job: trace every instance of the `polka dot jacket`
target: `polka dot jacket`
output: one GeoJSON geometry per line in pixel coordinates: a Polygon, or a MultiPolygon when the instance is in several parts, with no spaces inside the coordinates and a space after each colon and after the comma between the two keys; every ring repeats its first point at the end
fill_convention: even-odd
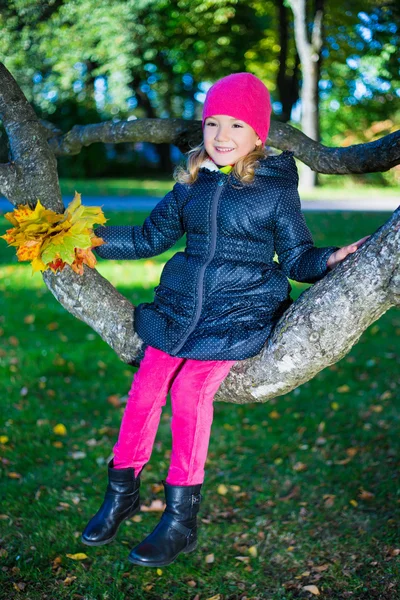
{"type": "Polygon", "coordinates": [[[176,253],[165,265],[158,284],[154,290],[154,301],[139,304],[134,311],[134,328],[144,343],[142,350],[151,345],[173,356],[202,360],[242,360],[257,355],[266,342],[275,324],[291,303],[289,278],[296,281],[314,283],[328,273],[327,260],[338,247],[317,248],[306,225],[297,191],[298,175],[292,152],[286,151],[277,156],[270,156],[259,161],[254,181],[250,184],[243,184],[231,174],[222,173],[210,159],[201,166],[197,181],[191,185],[176,183],[173,188],[156,206],[141,226],[99,226],[95,233],[107,243],[95,250],[100,257],[108,259],[140,259],[159,255],[171,247],[186,233],[186,250],[176,253]],[[273,260],[276,251],[279,264],[273,260]]]}

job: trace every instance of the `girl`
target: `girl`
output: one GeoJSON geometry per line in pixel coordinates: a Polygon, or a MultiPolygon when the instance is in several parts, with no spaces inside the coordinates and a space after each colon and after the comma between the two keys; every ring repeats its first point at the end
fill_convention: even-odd
{"type": "Polygon", "coordinates": [[[134,311],[134,326],[145,347],[144,356],[134,377],[112,461],[108,464],[108,484],[103,503],[83,532],[82,541],[89,545],[103,545],[113,540],[121,522],[135,514],[140,508],[139,491],[141,471],[150,458],[163,406],[170,390],[172,410],[172,449],[170,467],[164,485],[166,507],[156,528],[129,553],[129,561],[138,565],[158,567],[170,564],[181,553],[194,551],[197,541],[197,516],[202,497],[201,490],[213,416],[213,397],[235,362],[257,355],[265,344],[275,324],[291,303],[289,278],[302,282],[315,283],[348,254],[355,251],[366,238],[345,247],[316,248],[301,212],[297,190],[298,178],[293,154],[286,151],[278,156],[268,156],[264,147],[270,125],[271,105],[268,90],[258,78],[248,73],[236,73],[219,80],[208,90],[203,111],[203,142],[188,153],[188,167],[176,169],[174,187],[157,205],[141,226],[118,226],[98,227],[95,233],[107,243],[95,250],[100,257],[111,259],[138,259],[162,254],[187,232],[187,245],[184,252],[178,252],[165,264],[153,302],[139,304],[134,311]],[[276,250],[279,266],[273,259],[276,250]]]}

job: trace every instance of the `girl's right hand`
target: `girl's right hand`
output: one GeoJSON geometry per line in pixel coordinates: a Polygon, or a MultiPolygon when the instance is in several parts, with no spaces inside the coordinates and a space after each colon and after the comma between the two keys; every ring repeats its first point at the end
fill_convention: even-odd
{"type": "Polygon", "coordinates": [[[327,262],[328,269],[331,269],[344,260],[347,255],[353,253],[371,236],[368,235],[354,243],[343,247],[331,254],[327,262]]]}

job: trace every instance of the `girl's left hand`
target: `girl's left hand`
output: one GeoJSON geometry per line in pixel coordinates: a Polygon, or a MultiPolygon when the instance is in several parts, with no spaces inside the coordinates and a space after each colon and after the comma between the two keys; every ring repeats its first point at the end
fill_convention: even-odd
{"type": "Polygon", "coordinates": [[[368,235],[354,243],[343,247],[331,254],[327,262],[328,269],[331,269],[339,263],[344,260],[347,255],[353,253],[371,236],[368,235]]]}

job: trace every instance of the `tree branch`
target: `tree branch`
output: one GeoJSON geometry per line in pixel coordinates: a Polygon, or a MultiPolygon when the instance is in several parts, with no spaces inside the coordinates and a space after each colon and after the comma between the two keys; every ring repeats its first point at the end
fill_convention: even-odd
{"type": "MultiPolygon", "coordinates": [[[[216,394],[216,400],[238,403],[260,402],[287,392],[313,377],[319,371],[343,357],[357,340],[365,329],[391,307],[400,303],[400,206],[388,221],[354,253],[350,255],[323,279],[304,292],[279,321],[266,345],[256,357],[237,362],[216,394]]],[[[115,351],[122,360],[131,364],[140,364],[143,342],[134,331],[134,306],[96,271],[85,267],[83,276],[76,275],[68,266],[60,273],[45,272],[42,277],[49,289],[67,310],[94,329],[115,351]]],[[[9,135],[10,145],[18,175],[13,196],[21,195],[22,200],[35,199],[36,192],[46,207],[56,209],[61,202],[54,155],[47,144],[45,131],[14,80],[5,68],[0,65],[0,114],[9,135]],[[34,192],[28,194],[30,184],[34,192]]],[[[79,136],[88,141],[96,125],[81,129],[79,136]]],[[[3,165],[0,171],[6,186],[9,166],[3,165]]],[[[159,135],[158,120],[150,120],[155,135],[159,135]]],[[[170,134],[176,135],[177,129],[170,120],[170,134]]],[[[179,121],[182,125],[180,132],[187,131],[187,122],[179,121]]],[[[161,127],[161,135],[166,131],[164,122],[161,127]]],[[[119,124],[119,131],[125,134],[123,125],[119,124]]],[[[199,124],[193,121],[192,126],[199,128],[199,124]]]]}
{"type": "MultiPolygon", "coordinates": [[[[46,140],[45,130],[39,122],[31,106],[16,82],[4,65],[0,62],[0,118],[3,122],[10,144],[12,160],[18,173],[13,185],[9,184],[7,198],[13,204],[27,204],[34,206],[39,198],[46,207],[62,213],[64,209],[62,202],[57,173],[57,161],[46,140]]],[[[7,186],[7,181],[2,180],[7,186]]],[[[9,183],[12,177],[8,177],[9,183]]]]}
{"type": "Polygon", "coordinates": [[[11,197],[14,195],[14,191],[18,184],[17,170],[15,165],[12,163],[5,163],[0,165],[0,193],[6,197],[11,197]]]}
{"type": "MultiPolygon", "coordinates": [[[[288,124],[272,121],[267,144],[277,149],[293,151],[296,157],[318,173],[340,174],[382,172],[400,164],[400,130],[373,142],[341,148],[336,147],[330,148],[314,141],[295,128],[288,124]]],[[[137,119],[132,121],[108,122],[83,126],[76,125],[67,134],[49,138],[49,145],[55,156],[76,155],[85,147],[95,143],[149,142],[157,144],[164,143],[174,144],[184,152],[200,143],[202,139],[201,122],[181,119],[137,119]]]]}
{"type": "MultiPolygon", "coordinates": [[[[345,356],[367,328],[392,306],[400,304],[400,205],[385,225],[378,229],[355,253],[350,255],[324,278],[303,292],[278,322],[267,344],[257,356],[237,363],[219,389],[215,399],[241,404],[252,402],[264,402],[269,399],[289,392],[301,384],[313,378],[317,373],[345,356]]],[[[138,364],[142,350],[140,338],[134,333],[133,320],[134,307],[105,280],[97,273],[85,267],[85,274],[82,278],[69,269],[57,275],[48,272],[44,273],[45,282],[60,303],[72,314],[92,327],[116,352],[122,360],[131,364],[138,364]]]]}

